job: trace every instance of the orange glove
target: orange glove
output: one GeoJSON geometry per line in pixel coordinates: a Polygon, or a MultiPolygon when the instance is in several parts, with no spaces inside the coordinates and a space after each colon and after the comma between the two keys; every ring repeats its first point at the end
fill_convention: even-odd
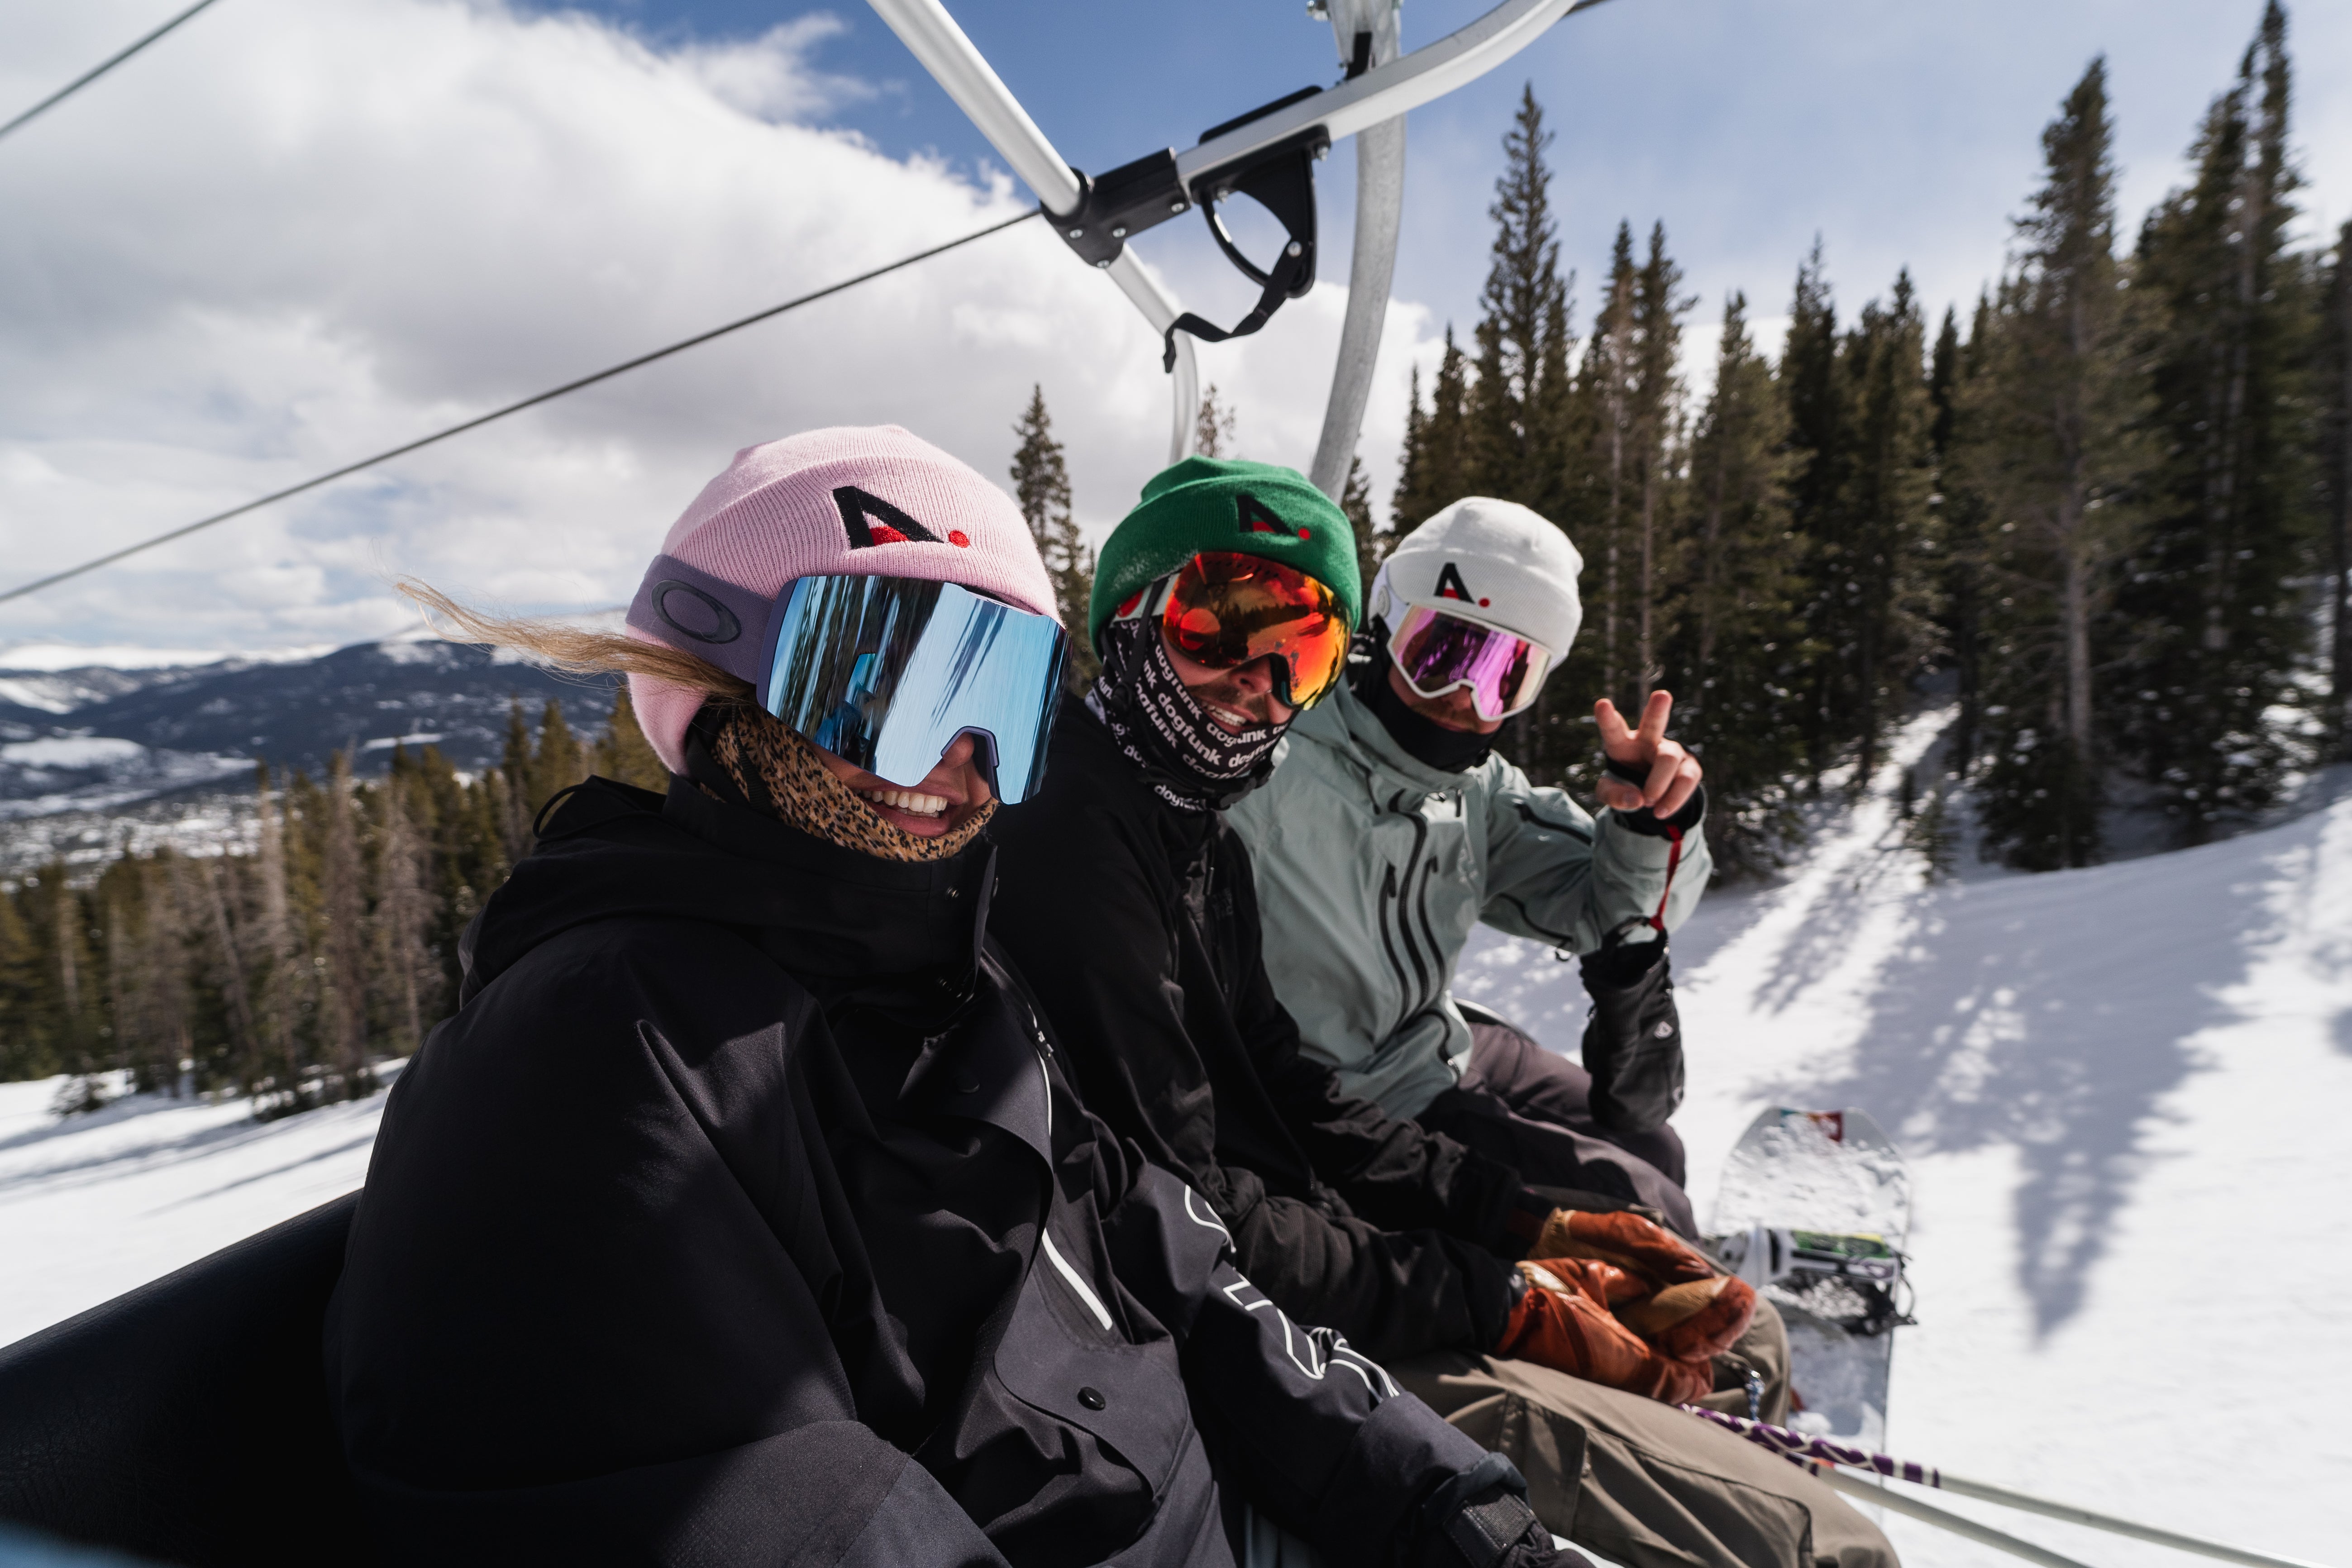
{"type": "Polygon", "coordinates": [[[1532,1260],[1579,1259],[1600,1261],[1643,1281],[1644,1301],[1612,1293],[1604,1298],[1625,1323],[1671,1358],[1701,1361],[1729,1349],[1752,1322],[1755,1298],[1752,1286],[1723,1275],[1677,1238],[1649,1221],[1629,1213],[1590,1213],[1555,1209],[1528,1251],[1532,1260]]]}
{"type": "Polygon", "coordinates": [[[1641,1289],[1640,1283],[1612,1266],[1590,1260],[1568,1260],[1553,1264],[1528,1262],[1519,1266],[1529,1286],[1514,1308],[1495,1350],[1499,1354],[1518,1357],[1612,1387],[1675,1404],[1695,1401],[1712,1388],[1712,1373],[1703,1359],[1695,1363],[1664,1355],[1611,1314],[1605,1299],[1612,1291],[1641,1289]]]}
{"type": "Polygon", "coordinates": [[[1650,1221],[1630,1213],[1591,1213],[1555,1208],[1546,1220],[1527,1256],[1531,1258],[1594,1258],[1646,1277],[1653,1291],[1676,1284],[1716,1277],[1717,1270],[1680,1240],[1650,1221]]]}

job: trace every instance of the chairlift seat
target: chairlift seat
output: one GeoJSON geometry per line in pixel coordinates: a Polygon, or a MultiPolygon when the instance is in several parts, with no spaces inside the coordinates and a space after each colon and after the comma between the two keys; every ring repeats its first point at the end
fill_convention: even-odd
{"type": "Polygon", "coordinates": [[[339,1276],[358,1195],[353,1192],[0,1350],[0,1520],[185,1568],[338,1568],[372,1563],[358,1504],[331,1417],[321,1360],[322,1318],[339,1276]]]}

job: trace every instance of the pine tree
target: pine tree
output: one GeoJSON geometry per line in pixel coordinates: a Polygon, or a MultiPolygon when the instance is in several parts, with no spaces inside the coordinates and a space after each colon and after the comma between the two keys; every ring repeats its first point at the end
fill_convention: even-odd
{"type": "Polygon", "coordinates": [[[1197,455],[1211,458],[1236,458],[1240,455],[1237,439],[1237,416],[1233,410],[1220,404],[1217,386],[1212,383],[1204,391],[1196,421],[1194,447],[1197,455]]]}
{"type": "Polygon", "coordinates": [[[1529,83],[1504,142],[1505,166],[1487,213],[1496,225],[1475,333],[1476,374],[1467,390],[1471,461],[1477,492],[1517,501],[1556,517],[1562,499],[1564,413],[1572,346],[1570,325],[1570,282],[1559,273],[1557,230],[1549,207],[1550,174],[1543,156],[1551,138],[1529,83]]]}
{"type": "Polygon", "coordinates": [[[2014,275],[2003,282],[1960,414],[1959,463],[1989,510],[1982,552],[1994,601],[1988,737],[1992,759],[1978,795],[1989,846],[2029,869],[2086,865],[2098,856],[2104,760],[2095,695],[2095,647],[2114,565],[2132,544],[2131,492],[2146,465],[2137,430],[2142,417],[2142,384],[2132,358],[2131,330],[2114,248],[2114,179],[2103,60],[2094,60],[2043,136],[2047,179],[2021,223],[2014,275]]]}
{"type": "Polygon", "coordinates": [[[255,858],[256,893],[253,939],[248,945],[249,961],[257,968],[258,984],[252,987],[256,1001],[257,1057],[244,1066],[246,1086],[259,1098],[256,1114],[268,1114],[300,1108],[302,1041],[310,987],[300,955],[303,945],[294,909],[285,795],[273,789],[270,770],[263,763],[257,767],[257,845],[255,858]]]}
{"type": "Polygon", "coordinates": [[[1939,637],[1955,679],[1956,712],[1946,740],[1945,766],[1954,776],[1967,776],[1975,760],[1982,726],[1983,618],[1986,601],[1984,544],[1987,521],[1985,499],[1972,488],[1957,459],[1959,408],[1980,364],[1982,348],[1989,342],[1991,303],[1990,293],[1979,296],[1969,340],[1962,343],[1954,310],[1948,309],[1929,361],[1930,441],[1937,471],[1937,511],[1941,547],[1939,637]]]}
{"type": "Polygon", "coordinates": [[[424,783],[401,749],[396,748],[387,778],[372,792],[379,823],[373,923],[373,978],[388,1054],[405,1057],[422,1044],[426,1028],[436,1020],[440,974],[429,948],[431,866],[429,840],[422,834],[411,801],[424,797],[424,783]]]}
{"type": "Polygon", "coordinates": [[[1787,414],[1769,362],[1756,351],[1745,317],[1746,299],[1735,291],[1727,301],[1713,386],[1691,441],[1686,567],[1667,662],[1677,670],[1675,731],[1706,766],[1709,801],[1708,837],[1720,874],[1728,879],[1774,868],[1795,822],[1788,784],[1804,766],[1803,732],[1795,686],[1805,655],[1798,601],[1801,586],[1790,524],[1788,483],[1794,463],[1787,449],[1787,414]]]}
{"type": "Polygon", "coordinates": [[[257,958],[251,951],[249,917],[243,912],[241,867],[224,855],[194,861],[189,868],[190,892],[197,910],[194,920],[206,937],[198,946],[202,955],[199,987],[208,987],[220,998],[222,1033],[218,1049],[202,1054],[197,1064],[197,1086],[207,1089],[225,1082],[249,1089],[260,1058],[257,1011],[253,998],[257,958]]]}
{"type": "Polygon", "coordinates": [[[2323,489],[2327,499],[2326,552],[2329,586],[2327,621],[2330,635],[2328,727],[2334,759],[2352,762],[2352,219],[2338,231],[2334,256],[2322,289],[2323,321],[2315,359],[2315,384],[2323,489]]]}
{"type": "Polygon", "coordinates": [[[592,749],[589,765],[592,773],[625,784],[666,794],[670,775],[636,721],[629,686],[625,680],[615,686],[614,705],[603,733],[592,749]]]}
{"type": "Polygon", "coordinates": [[[1368,595],[1378,570],[1395,542],[1395,535],[1381,529],[1372,514],[1370,479],[1359,456],[1352,456],[1339,506],[1349,521],[1355,544],[1360,588],[1368,595]]]}
{"type": "Polygon", "coordinates": [[[2274,799],[2294,750],[2281,718],[2309,629],[2300,605],[2310,517],[2297,370],[2310,337],[2296,261],[2284,249],[2297,181],[2286,152],[2290,86],[2283,12],[2273,0],[2232,87],[2212,104],[2191,152],[2196,176],[2158,206],[2142,228],[2134,265],[2137,285],[2160,318],[2148,344],[2160,467],[2150,481],[2149,521],[2116,594],[2127,627],[2116,680],[2117,747],[2185,842],[2203,841],[2221,821],[2274,799]]]}
{"type": "Polygon", "coordinates": [[[103,940],[109,1066],[125,1074],[133,1093],[178,1087],[181,1064],[191,1054],[193,1016],[186,937],[175,892],[177,858],[167,850],[150,857],[121,856],[105,867],[91,894],[103,940]]]}
{"type": "MultiPolygon", "coordinates": [[[[1009,471],[1017,501],[1054,588],[1059,617],[1070,635],[1071,672],[1081,690],[1100,668],[1087,634],[1090,615],[1094,559],[1073,516],[1073,498],[1064,447],[1055,437],[1040,384],[1013,430],[1019,440],[1009,471]]],[[[1213,442],[1217,433],[1213,386],[1202,408],[1203,430],[1213,442]]],[[[1223,433],[1230,443],[1232,418],[1227,415],[1223,433]]]]}
{"type": "Polygon", "coordinates": [[[499,765],[496,772],[493,797],[506,858],[509,864],[528,855],[530,846],[531,810],[529,805],[532,755],[530,733],[520,697],[511,695],[499,765]]]}
{"type": "Polygon", "coordinates": [[[1824,716],[1836,744],[1852,746],[1855,759],[1852,788],[1860,793],[1874,774],[1886,732],[1899,717],[1911,679],[1933,649],[1932,513],[1933,466],[1923,323],[1906,269],[1899,274],[1888,302],[1871,302],[1838,347],[1837,372],[1848,405],[1839,420],[1843,447],[1841,486],[1826,504],[1825,531],[1813,542],[1820,552],[1813,632],[1826,657],[1824,716]]]}
{"type": "Polygon", "coordinates": [[[1581,373],[1595,417],[1589,430],[1594,444],[1590,456],[1592,500],[1580,542],[1586,562],[1586,619],[1582,663],[1590,665],[1594,679],[1576,683],[1622,702],[1633,657],[1629,642],[1632,619],[1627,592],[1628,519],[1639,470],[1636,426],[1642,397],[1636,295],[1638,285],[1630,225],[1622,221],[1615,237],[1604,303],[1596,317],[1581,373]]]}
{"type": "Polygon", "coordinates": [[[536,745],[530,757],[523,814],[527,826],[535,823],[541,811],[556,795],[580,782],[587,770],[582,750],[569,725],[559,699],[550,697],[544,705],[536,745]]]}
{"type": "Polygon", "coordinates": [[[58,1102],[58,1110],[70,1112],[95,1110],[104,1102],[101,1003],[103,977],[90,942],[94,932],[91,914],[81,894],[71,886],[65,862],[55,859],[27,879],[32,906],[30,924],[39,951],[43,998],[35,1015],[34,1026],[46,1036],[54,1069],[72,1076],[58,1102]]]}
{"type": "Polygon", "coordinates": [[[333,752],[324,799],[320,913],[324,926],[321,948],[325,960],[321,1046],[328,1068],[327,1096],[332,1099],[355,1099],[373,1088],[368,1012],[368,972],[364,897],[357,819],[348,753],[333,752]]]}
{"type": "Polygon", "coordinates": [[[1668,584],[1677,563],[1672,559],[1683,393],[1678,370],[1682,319],[1695,301],[1678,294],[1681,272],[1666,255],[1664,225],[1657,222],[1651,232],[1645,261],[1634,279],[1632,317],[1634,341],[1631,441],[1637,508],[1633,521],[1633,603],[1635,697],[1643,703],[1664,673],[1659,656],[1672,606],[1667,602],[1668,584]]]}
{"type": "Polygon", "coordinates": [[[1453,501],[1477,492],[1469,458],[1467,363],[1448,326],[1427,412],[1422,408],[1418,368],[1412,374],[1411,403],[1397,487],[1391,503],[1391,525],[1399,538],[1453,501]]]}
{"type": "Polygon", "coordinates": [[[28,900],[30,883],[13,890],[0,886],[0,1081],[44,1077],[55,1069],[52,1046],[39,1022],[47,997],[39,944],[19,900],[28,900]]]}
{"type": "Polygon", "coordinates": [[[1808,258],[1799,267],[1778,379],[1788,417],[1791,521],[1808,565],[1804,609],[1815,656],[1804,675],[1804,721],[1809,772],[1816,784],[1851,733],[1841,674],[1840,619],[1845,608],[1843,503],[1850,462],[1847,400],[1842,384],[1837,320],[1818,237],[1808,258]]]}

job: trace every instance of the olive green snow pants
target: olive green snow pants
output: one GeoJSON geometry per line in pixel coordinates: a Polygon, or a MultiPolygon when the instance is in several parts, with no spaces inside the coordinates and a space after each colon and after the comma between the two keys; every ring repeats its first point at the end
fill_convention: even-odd
{"type": "Polygon", "coordinates": [[[1396,1381],[1481,1445],[1511,1458],[1528,1480],[1529,1503],[1549,1530],[1629,1568],[1896,1568],[1898,1559],[1883,1533],[1829,1489],[1785,1459],[1675,1408],[1522,1361],[1438,1352],[1387,1365],[1396,1381]]]}

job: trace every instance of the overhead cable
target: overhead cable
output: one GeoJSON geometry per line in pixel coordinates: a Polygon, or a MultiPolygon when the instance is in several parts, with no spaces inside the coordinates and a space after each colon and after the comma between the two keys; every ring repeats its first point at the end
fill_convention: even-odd
{"type": "Polygon", "coordinates": [[[77,565],[0,593],[0,604],[19,598],[175,540],[280,501],[719,338],[992,235],[1037,216],[1038,209],[1032,209],[972,232],[496,409],[77,565]]]}
{"type": "Polygon", "coordinates": [[[117,67],[207,8],[215,0],[199,0],[139,39],[0,126],[0,138],[11,132],[117,67]]]}

